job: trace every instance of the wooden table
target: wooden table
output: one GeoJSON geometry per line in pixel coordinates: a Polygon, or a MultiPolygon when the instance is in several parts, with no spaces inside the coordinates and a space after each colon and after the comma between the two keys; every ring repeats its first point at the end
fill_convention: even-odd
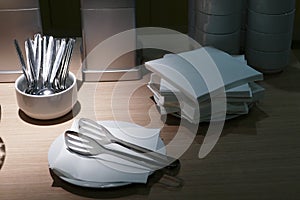
{"type": "MultiPolygon", "coordinates": [[[[164,124],[154,106],[150,92],[145,85],[150,77],[146,74],[142,80],[119,82],[84,83],[80,82],[80,73],[78,69],[79,57],[75,55],[70,69],[78,76],[79,84],[78,103],[71,114],[57,120],[41,121],[30,119],[20,112],[17,105],[13,83],[0,83],[0,99],[1,109],[0,136],[4,141],[6,149],[6,157],[3,166],[0,171],[0,200],[24,199],[39,200],[44,198],[56,200],[65,199],[174,199],[298,199],[300,194],[300,99],[300,65],[294,56],[292,63],[283,73],[265,76],[265,81],[259,83],[266,89],[265,98],[246,115],[226,122],[222,135],[217,144],[209,155],[203,159],[198,159],[198,153],[204,137],[208,124],[199,124],[199,130],[192,143],[185,153],[180,157],[181,165],[177,178],[183,181],[181,187],[166,187],[161,183],[168,180],[159,172],[151,176],[147,184],[134,184],[118,188],[102,189],[91,189],[74,186],[62,181],[49,172],[47,156],[51,143],[61,134],[70,127],[74,119],[81,117],[94,117],[100,120],[117,120],[133,122],[143,126],[152,127],[162,127],[161,136],[166,144],[171,141],[178,128],[176,124],[164,124]]],[[[299,51],[293,52],[299,55],[299,51]]]]}

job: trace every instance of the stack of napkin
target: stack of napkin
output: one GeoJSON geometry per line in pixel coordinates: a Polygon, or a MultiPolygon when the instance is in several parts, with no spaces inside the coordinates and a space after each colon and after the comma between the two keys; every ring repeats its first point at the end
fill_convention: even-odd
{"type": "Polygon", "coordinates": [[[228,119],[242,115],[248,114],[250,108],[263,97],[264,89],[255,82],[263,79],[263,74],[248,66],[245,62],[222,51],[211,47],[205,47],[194,50],[178,54],[166,54],[163,58],[151,61],[145,63],[146,68],[153,72],[147,87],[152,91],[155,102],[159,111],[162,115],[169,114],[184,118],[194,123],[222,119],[228,119]]]}

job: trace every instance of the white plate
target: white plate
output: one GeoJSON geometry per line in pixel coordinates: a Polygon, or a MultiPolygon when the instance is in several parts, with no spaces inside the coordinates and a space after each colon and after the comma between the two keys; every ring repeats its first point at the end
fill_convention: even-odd
{"type": "MultiPolygon", "coordinates": [[[[80,186],[86,187],[99,188],[116,187],[126,185],[132,183],[146,183],[147,179],[151,172],[133,167],[128,167],[123,170],[121,164],[116,164],[117,160],[114,160],[115,163],[109,161],[105,161],[97,159],[93,159],[78,155],[67,150],[67,148],[64,142],[64,135],[60,134],[52,144],[49,150],[48,156],[49,166],[50,169],[57,169],[52,171],[63,180],[69,183],[80,186]],[[70,174],[70,177],[61,175],[55,171],[57,170],[70,174]]],[[[106,128],[115,126],[114,128],[121,128],[127,127],[131,124],[132,130],[139,131],[148,131],[153,139],[153,133],[159,129],[149,129],[133,124],[125,122],[104,121],[100,124],[107,124],[106,128]]],[[[154,146],[162,153],[165,153],[165,148],[161,139],[159,138],[154,146]]],[[[133,141],[137,142],[138,138],[131,139],[127,134],[126,136],[126,141],[134,143],[133,141]]],[[[140,145],[145,147],[145,138],[140,140],[139,146],[140,145]]],[[[118,137],[124,139],[122,130],[121,132],[116,132],[118,137]]]]}

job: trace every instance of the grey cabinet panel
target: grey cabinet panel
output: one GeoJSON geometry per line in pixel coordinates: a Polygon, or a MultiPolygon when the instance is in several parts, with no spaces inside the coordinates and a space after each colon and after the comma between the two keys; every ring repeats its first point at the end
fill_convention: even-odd
{"type": "Polygon", "coordinates": [[[15,81],[17,74],[21,69],[19,59],[18,59],[14,45],[14,39],[18,40],[24,53],[24,42],[27,38],[31,37],[38,32],[42,32],[41,22],[40,17],[40,12],[38,8],[33,9],[8,10],[0,10],[0,72],[0,82],[15,81]]]}
{"type": "Polygon", "coordinates": [[[134,9],[130,8],[126,9],[114,9],[92,10],[82,10],[82,20],[83,36],[85,45],[85,53],[87,54],[97,45],[106,39],[112,36],[121,32],[135,27],[134,18],[134,9]]]}
{"type": "MultiPolygon", "coordinates": [[[[132,69],[136,67],[136,56],[135,51],[132,51],[122,55],[109,64],[103,61],[114,54],[116,50],[112,48],[124,47],[135,50],[136,47],[136,36],[134,30],[129,36],[127,41],[123,41],[119,44],[112,43],[114,47],[105,49],[98,49],[96,54],[90,54],[96,47],[99,48],[102,42],[115,35],[127,30],[135,28],[135,13],[134,0],[129,1],[113,0],[115,1],[102,0],[98,1],[92,0],[81,0],[81,20],[83,44],[83,60],[84,64],[83,75],[85,81],[95,81],[95,74],[103,74],[100,80],[118,80],[123,73],[131,73],[132,69]],[[107,77],[106,74],[110,74],[107,77]]],[[[130,79],[135,79],[140,78],[139,70],[133,70],[133,76],[129,75],[130,79]]]]}
{"type": "Polygon", "coordinates": [[[0,9],[24,9],[35,8],[39,8],[39,1],[35,0],[0,0],[0,9]]]}

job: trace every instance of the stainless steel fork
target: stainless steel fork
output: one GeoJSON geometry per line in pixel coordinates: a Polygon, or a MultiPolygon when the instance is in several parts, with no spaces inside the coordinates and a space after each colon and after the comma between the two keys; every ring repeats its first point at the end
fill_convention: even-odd
{"type": "Polygon", "coordinates": [[[69,150],[70,150],[78,154],[85,156],[94,156],[105,153],[112,155],[131,162],[135,163],[148,169],[152,171],[160,169],[167,166],[166,165],[165,163],[162,163],[157,160],[152,160],[148,158],[131,154],[126,152],[106,147],[93,138],[81,133],[69,130],[68,130],[64,133],[65,143],[69,150]]]}
{"type": "Polygon", "coordinates": [[[176,159],[172,157],[151,150],[131,143],[127,142],[116,137],[108,130],[103,126],[95,121],[92,120],[87,118],[80,118],[78,122],[78,127],[79,131],[83,133],[87,133],[91,135],[95,138],[97,138],[97,141],[103,145],[109,144],[111,143],[115,143],[131,150],[142,154],[150,159],[154,160],[166,166],[172,164],[176,159]]]}

